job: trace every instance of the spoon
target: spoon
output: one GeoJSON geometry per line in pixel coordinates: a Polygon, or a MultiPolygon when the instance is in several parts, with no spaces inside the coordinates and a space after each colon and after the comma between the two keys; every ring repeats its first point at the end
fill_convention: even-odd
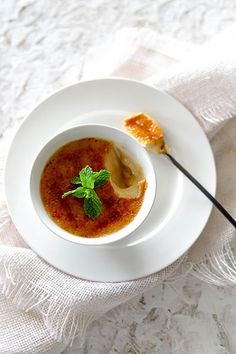
{"type": "Polygon", "coordinates": [[[138,113],[124,120],[124,125],[128,132],[136,138],[145,148],[166,156],[187,178],[206,196],[234,227],[236,228],[236,221],[227,211],[199,182],[170,154],[170,150],[168,146],[165,142],[164,135],[161,128],[159,124],[151,118],[151,117],[144,113],[138,113]]]}

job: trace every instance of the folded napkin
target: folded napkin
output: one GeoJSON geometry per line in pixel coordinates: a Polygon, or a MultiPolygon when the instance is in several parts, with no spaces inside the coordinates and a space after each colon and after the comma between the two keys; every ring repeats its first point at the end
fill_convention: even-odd
{"type": "MultiPolygon", "coordinates": [[[[173,264],[157,273],[135,281],[115,283],[104,283],[85,281],[65,274],[47,264],[27,247],[15,228],[8,214],[3,200],[0,206],[0,304],[1,311],[0,322],[0,353],[60,353],[78,334],[82,338],[89,324],[107,311],[163,281],[169,282],[189,272],[207,282],[219,285],[229,285],[236,282],[236,260],[231,247],[231,242],[236,230],[214,209],[207,225],[197,241],[187,253],[173,264]]],[[[232,119],[236,114],[236,53],[233,48],[236,28],[232,29],[201,48],[192,48],[144,29],[126,29],[119,31],[103,48],[97,48],[89,54],[90,61],[85,68],[85,77],[110,75],[130,77],[148,81],[158,88],[171,94],[184,104],[197,118],[210,139],[216,160],[218,184],[217,197],[232,215],[236,216],[236,196],[235,185],[236,165],[235,161],[236,151],[236,120],[232,119]]]]}

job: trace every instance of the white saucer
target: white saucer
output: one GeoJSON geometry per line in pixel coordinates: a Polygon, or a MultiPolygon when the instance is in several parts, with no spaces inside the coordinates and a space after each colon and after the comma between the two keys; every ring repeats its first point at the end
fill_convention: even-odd
{"type": "Polygon", "coordinates": [[[201,233],[209,217],[212,207],[207,198],[164,157],[150,153],[156,171],[157,183],[157,193],[153,208],[144,223],[131,235],[118,243],[96,247],[84,246],[70,242],[56,236],[44,226],[34,211],[29,192],[29,180],[30,170],[36,155],[44,144],[55,134],[78,123],[105,123],[122,129],[122,119],[135,112],[143,111],[159,121],[164,130],[168,144],[172,147],[173,154],[214,196],[216,187],[216,173],[213,155],[206,136],[193,116],[181,104],[171,97],[145,84],[125,79],[103,79],[84,82],[65,88],[51,96],[36,107],[24,121],[16,134],[9,151],[5,172],[5,184],[8,209],[17,228],[30,247],[50,264],[65,272],[88,280],[116,282],[139,278],[160,270],[173,262],[187,251],[201,233]]]}

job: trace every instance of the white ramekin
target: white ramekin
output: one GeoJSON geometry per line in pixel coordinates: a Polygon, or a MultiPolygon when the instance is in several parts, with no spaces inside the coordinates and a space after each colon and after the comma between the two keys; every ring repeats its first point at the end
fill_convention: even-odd
{"type": "Polygon", "coordinates": [[[147,216],[151,209],[155,198],[156,190],[156,179],[155,174],[151,160],[145,149],[132,137],[120,130],[107,125],[95,124],[84,124],[73,127],[58,134],[48,141],[38,154],[33,164],[30,177],[30,192],[33,205],[41,221],[56,235],[69,241],[85,245],[102,245],[117,241],[129,235],[133,232],[140,226],[147,216]],[[47,213],[43,205],[40,195],[40,181],[41,175],[46,163],[56,150],[70,141],[82,139],[89,137],[94,137],[111,140],[118,146],[124,150],[130,156],[141,165],[147,183],[147,187],[142,205],[136,217],[128,225],[116,232],[106,235],[100,237],[90,238],[74,235],[64,230],[53,221],[47,213]]]}

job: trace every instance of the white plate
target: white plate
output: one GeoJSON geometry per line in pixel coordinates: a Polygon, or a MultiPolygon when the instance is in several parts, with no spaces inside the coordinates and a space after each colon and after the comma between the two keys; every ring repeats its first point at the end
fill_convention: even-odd
{"type": "Polygon", "coordinates": [[[91,247],[72,243],[56,236],[46,228],[35,213],[29,194],[29,180],[30,170],[36,155],[44,144],[55,134],[78,123],[105,123],[122,129],[122,119],[135,112],[143,111],[159,121],[164,130],[168,144],[172,147],[173,154],[214,196],[216,187],[216,173],[213,155],[208,140],[194,117],[175,99],[145,84],[125,79],[103,79],[84,82],[65,88],[51,96],[36,107],[24,121],[17,132],[10,148],[6,164],[5,177],[6,197],[10,214],[17,228],[30,247],[49,263],[67,273],[86,279],[97,281],[122,281],[139,278],[160,270],[173,262],[187,251],[201,233],[209,217],[212,207],[207,198],[164,157],[150,153],[156,171],[157,183],[157,193],[154,205],[146,220],[132,235],[118,243],[102,246],[91,247]]]}

